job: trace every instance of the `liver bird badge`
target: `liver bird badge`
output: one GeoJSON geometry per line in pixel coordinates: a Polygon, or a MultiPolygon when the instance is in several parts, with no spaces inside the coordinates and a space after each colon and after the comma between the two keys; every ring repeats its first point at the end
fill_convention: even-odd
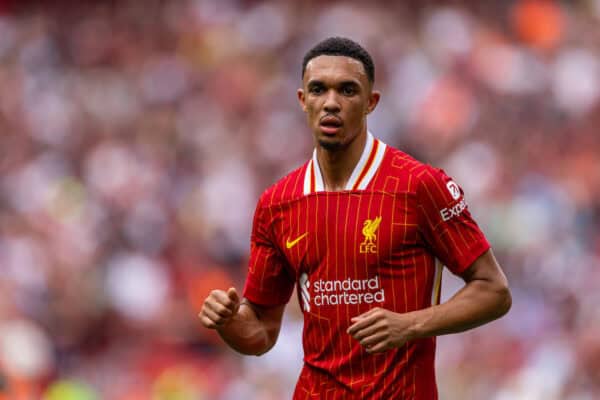
{"type": "Polygon", "coordinates": [[[377,253],[377,246],[375,242],[377,237],[375,233],[379,226],[383,217],[379,216],[371,220],[371,219],[365,220],[363,226],[362,233],[365,237],[364,241],[360,245],[360,253],[377,253]]]}

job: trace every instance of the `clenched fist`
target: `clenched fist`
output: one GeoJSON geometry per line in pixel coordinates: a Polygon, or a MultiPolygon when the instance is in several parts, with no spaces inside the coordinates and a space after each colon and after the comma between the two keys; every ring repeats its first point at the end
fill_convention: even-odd
{"type": "Polygon", "coordinates": [[[235,316],[238,311],[240,304],[240,300],[235,288],[231,287],[226,292],[222,290],[213,290],[205,300],[199,315],[199,317],[202,323],[206,328],[215,329],[229,322],[233,316],[235,316]]]}
{"type": "Polygon", "coordinates": [[[408,341],[415,338],[412,328],[415,324],[415,319],[414,314],[408,313],[400,314],[382,308],[376,307],[358,316],[351,318],[352,325],[346,331],[360,343],[368,353],[378,353],[402,346],[408,341]]]}

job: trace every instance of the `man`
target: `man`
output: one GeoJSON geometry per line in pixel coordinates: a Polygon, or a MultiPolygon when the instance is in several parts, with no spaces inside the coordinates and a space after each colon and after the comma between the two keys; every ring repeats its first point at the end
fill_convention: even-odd
{"type": "Polygon", "coordinates": [[[506,279],[481,231],[471,217],[461,189],[440,170],[424,164],[374,138],[367,130],[366,118],[376,107],[381,94],[373,90],[374,70],[371,56],[359,45],[345,38],[328,38],[309,51],[303,61],[302,88],[298,90],[298,98],[313,134],[316,147],[312,159],[267,190],[260,198],[254,218],[248,275],[241,301],[235,288],[214,291],[207,297],[199,316],[204,327],[217,330],[227,344],[242,354],[262,355],[276,343],[283,312],[295,285],[304,314],[304,365],[293,399],[437,399],[434,369],[435,336],[474,328],[504,315],[511,307],[511,298],[506,279]],[[466,281],[464,287],[445,303],[439,304],[442,264],[466,281]]]}

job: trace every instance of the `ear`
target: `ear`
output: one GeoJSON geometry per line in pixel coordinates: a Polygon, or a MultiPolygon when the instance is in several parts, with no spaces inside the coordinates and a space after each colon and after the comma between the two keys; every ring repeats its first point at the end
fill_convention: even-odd
{"type": "Polygon", "coordinates": [[[365,111],[366,114],[370,114],[376,107],[380,99],[381,95],[379,91],[372,91],[370,95],[369,96],[369,100],[367,105],[367,109],[365,111]]]}
{"type": "Polygon", "coordinates": [[[306,112],[305,95],[304,90],[300,88],[297,91],[297,95],[298,99],[303,111],[306,112]]]}

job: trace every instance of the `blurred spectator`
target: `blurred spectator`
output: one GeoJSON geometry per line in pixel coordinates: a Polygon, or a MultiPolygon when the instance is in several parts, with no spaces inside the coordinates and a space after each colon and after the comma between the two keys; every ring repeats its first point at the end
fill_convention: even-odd
{"type": "MultiPolygon", "coordinates": [[[[187,399],[289,399],[301,364],[301,315],[296,304],[289,305],[278,346],[261,359],[245,359],[226,349],[215,334],[201,329],[195,316],[210,288],[243,285],[253,208],[262,190],[309,157],[312,143],[296,99],[303,52],[324,36],[346,35],[363,43],[377,59],[376,85],[383,93],[382,102],[369,121],[370,129],[385,141],[445,170],[464,186],[473,212],[489,237],[512,285],[515,306],[506,318],[476,331],[440,338],[437,359],[440,391],[444,399],[594,399],[600,397],[600,294],[600,111],[600,1],[574,2],[527,0],[449,6],[431,2],[320,2],[208,0],[89,2],[2,0],[0,8],[0,210],[0,399],[90,400],[187,399]]],[[[459,286],[454,277],[445,276],[446,298],[459,286]]]]}

